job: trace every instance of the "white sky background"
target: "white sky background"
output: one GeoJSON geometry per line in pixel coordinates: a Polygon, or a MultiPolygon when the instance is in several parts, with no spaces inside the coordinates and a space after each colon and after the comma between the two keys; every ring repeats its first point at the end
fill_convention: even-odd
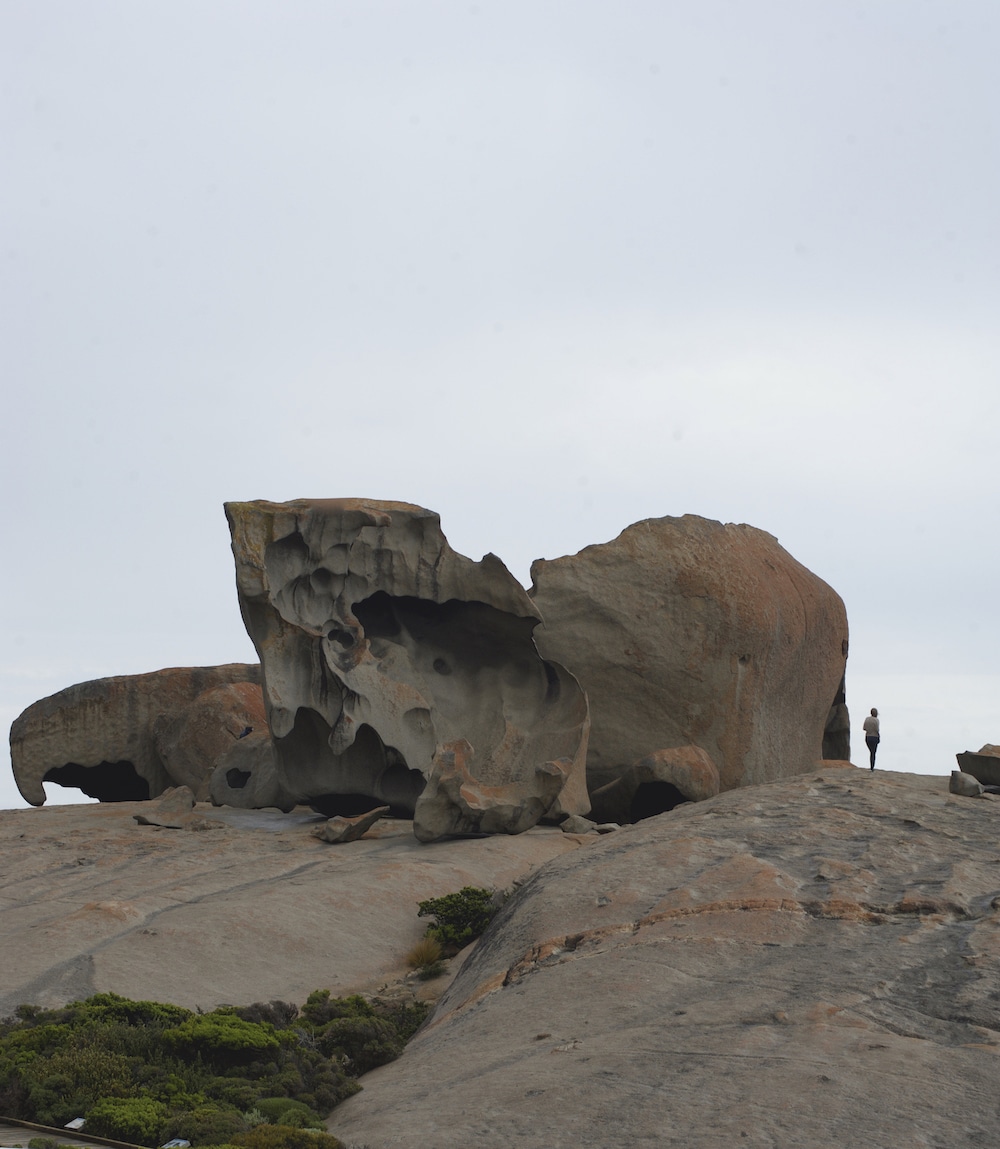
{"type": "MultiPolygon", "coordinates": [[[[777,0],[405,2],[3,0],[0,10],[2,478],[8,515],[0,571],[0,718],[7,725],[35,699],[91,677],[256,658],[239,616],[223,500],[364,495],[433,507],[455,549],[477,558],[492,549],[526,582],[531,559],[575,552],[644,517],[690,513],[762,527],[844,596],[852,629],[848,681],[857,763],[865,758],[860,719],[875,704],[884,719],[880,766],[947,774],[957,752],[1000,739],[996,430],[1000,413],[1000,164],[997,69],[1000,16],[995,0],[777,0]]],[[[0,808],[24,805],[9,771],[0,771],[0,808]]],[[[82,800],[79,792],[49,786],[50,800],[82,800]]]]}

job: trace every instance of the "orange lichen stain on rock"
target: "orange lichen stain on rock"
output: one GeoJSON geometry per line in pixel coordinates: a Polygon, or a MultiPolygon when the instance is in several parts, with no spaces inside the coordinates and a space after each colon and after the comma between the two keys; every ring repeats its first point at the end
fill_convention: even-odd
{"type": "Polygon", "coordinates": [[[639,924],[656,921],[673,914],[726,910],[775,909],[801,911],[796,895],[798,887],[796,880],[777,868],[749,854],[741,854],[729,858],[699,874],[695,883],[673,890],[656,904],[639,924]]]}
{"type": "Polygon", "coordinates": [[[808,911],[819,917],[858,922],[875,923],[884,920],[883,916],[860,902],[853,899],[838,897],[832,897],[824,901],[811,903],[807,907],[808,911]]]}
{"type": "Polygon", "coordinates": [[[144,916],[142,912],[133,903],[119,900],[108,900],[110,901],[92,902],[86,903],[80,910],[68,916],[67,921],[79,920],[94,913],[100,914],[122,922],[133,921],[144,916]]]}

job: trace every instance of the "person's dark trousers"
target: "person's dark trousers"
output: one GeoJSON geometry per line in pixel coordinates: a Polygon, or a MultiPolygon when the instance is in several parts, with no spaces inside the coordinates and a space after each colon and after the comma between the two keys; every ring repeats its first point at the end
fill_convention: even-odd
{"type": "Polygon", "coordinates": [[[866,736],[866,741],[870,754],[870,769],[874,771],[875,765],[876,752],[879,742],[879,738],[875,736],[866,736]]]}

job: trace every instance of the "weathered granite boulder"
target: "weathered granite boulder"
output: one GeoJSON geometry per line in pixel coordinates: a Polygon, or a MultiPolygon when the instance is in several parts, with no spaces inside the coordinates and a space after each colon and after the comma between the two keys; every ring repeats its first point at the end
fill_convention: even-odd
{"type": "Polygon", "coordinates": [[[22,796],[35,806],[45,803],[44,781],[77,788],[100,801],[129,801],[149,799],[176,785],[188,786],[200,800],[208,797],[209,779],[219,758],[240,746],[245,731],[266,731],[258,665],[230,664],[215,667],[171,668],[144,674],[106,678],[77,684],[32,704],[14,722],[9,736],[14,777],[22,796]]]}
{"type": "Polygon", "coordinates": [[[703,801],[718,794],[720,790],[719,774],[709,755],[698,746],[684,746],[656,751],[626,768],[618,778],[592,793],[592,817],[604,822],[633,823],[674,808],[681,803],[703,801]]]}
{"type": "Polygon", "coordinates": [[[585,773],[588,721],[586,697],[574,677],[556,662],[539,657],[531,638],[539,620],[536,606],[494,554],[477,563],[451,550],[435,513],[406,503],[345,500],[227,503],[240,603],[247,629],[261,657],[265,698],[282,786],[298,799],[327,814],[357,814],[380,802],[414,818],[414,832],[423,840],[480,830],[518,831],[545,814],[555,817],[589,810],[585,773]]]}
{"type": "Polygon", "coordinates": [[[244,809],[257,809],[276,807],[287,812],[295,806],[295,799],[281,785],[277,773],[274,748],[265,717],[260,725],[227,747],[217,760],[209,779],[209,797],[216,806],[226,805],[244,809]]]}
{"type": "Polygon", "coordinates": [[[1000,746],[992,744],[986,744],[977,752],[966,752],[957,754],[956,758],[961,771],[972,776],[980,782],[989,785],[1000,785],[1000,746]]]}
{"type": "Polygon", "coordinates": [[[646,520],[630,526],[609,543],[587,547],[576,555],[533,563],[531,597],[544,622],[535,635],[540,654],[568,665],[588,694],[592,722],[587,769],[591,791],[616,779],[628,765],[657,748],[691,744],[703,748],[718,768],[722,790],[809,770],[823,757],[824,730],[844,677],[848,637],[846,612],[839,595],[786,552],[771,535],[750,526],[718,523],[690,515],[646,520]]]}
{"type": "Polygon", "coordinates": [[[984,792],[983,784],[972,775],[959,770],[953,770],[950,775],[949,786],[949,792],[960,796],[975,797],[981,796],[984,792]]]}

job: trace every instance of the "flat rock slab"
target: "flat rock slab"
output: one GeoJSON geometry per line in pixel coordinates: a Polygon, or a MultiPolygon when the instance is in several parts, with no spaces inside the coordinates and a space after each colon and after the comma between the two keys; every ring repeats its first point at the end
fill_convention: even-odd
{"type": "Polygon", "coordinates": [[[1000,981],[1000,805],[948,794],[948,779],[834,768],[682,806],[551,861],[519,889],[490,927],[401,1059],[364,1077],[364,1090],[333,1112],[327,1127],[345,1142],[380,1149],[391,1146],[566,1147],[864,1147],[988,1145],[1000,1142],[1000,981]]]}
{"type": "Polygon", "coordinates": [[[200,832],[136,824],[135,817],[156,804],[127,802],[0,811],[2,959],[0,963],[0,1017],[26,1002],[51,1007],[101,991],[201,1008],[279,999],[301,1005],[312,990],[329,987],[335,995],[372,989],[406,974],[405,954],[423,934],[428,922],[417,917],[417,902],[471,885],[504,888],[542,863],[580,845],[556,828],[536,828],[520,836],[419,844],[408,821],[381,821],[362,839],[333,849],[309,835],[324,819],[310,811],[238,810],[199,803],[190,811],[200,832]]]}

